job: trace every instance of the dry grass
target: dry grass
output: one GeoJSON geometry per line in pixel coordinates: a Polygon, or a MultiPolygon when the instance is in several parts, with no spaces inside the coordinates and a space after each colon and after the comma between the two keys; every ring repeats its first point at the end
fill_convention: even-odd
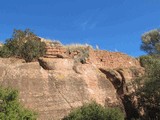
{"type": "Polygon", "coordinates": [[[53,47],[58,45],[59,46],[63,46],[61,42],[58,40],[54,40],[42,38],[40,38],[41,40],[41,42],[43,42],[48,45],[50,46],[54,46],[53,47]]]}
{"type": "Polygon", "coordinates": [[[82,44],[72,43],[74,44],[70,44],[63,46],[66,48],[70,49],[83,48],[88,48],[86,47],[94,48],[90,45],[86,44],[82,44]]]}
{"type": "Polygon", "coordinates": [[[78,54],[75,56],[74,57],[75,62],[87,63],[86,62],[86,60],[89,56],[89,48],[92,48],[92,46],[87,44],[72,44],[64,46],[67,50],[68,54],[70,54],[78,51],[78,54]]]}

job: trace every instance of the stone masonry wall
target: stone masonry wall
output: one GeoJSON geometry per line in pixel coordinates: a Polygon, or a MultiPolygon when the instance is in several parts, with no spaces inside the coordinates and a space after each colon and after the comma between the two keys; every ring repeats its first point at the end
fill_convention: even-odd
{"type": "Polygon", "coordinates": [[[59,55],[65,54],[66,53],[66,49],[62,47],[46,47],[47,50],[46,53],[45,57],[50,58],[54,58],[58,56],[59,55]]]}
{"type": "Polygon", "coordinates": [[[55,58],[59,56],[57,55],[62,55],[66,54],[66,50],[61,44],[57,42],[48,41],[46,42],[45,40],[46,46],[46,53],[45,57],[50,58],[55,58]]]}
{"type": "Polygon", "coordinates": [[[90,63],[94,63],[95,64],[99,67],[101,68],[102,67],[115,69],[113,68],[122,68],[135,66],[140,67],[140,65],[139,61],[134,58],[132,58],[132,57],[122,53],[118,52],[112,52],[101,50],[94,50],[90,49],[89,52],[90,50],[89,55],[89,59],[90,63]]]}
{"type": "MultiPolygon", "coordinates": [[[[101,50],[95,50],[89,47],[88,48],[89,57],[85,59],[87,59],[87,63],[91,64],[95,64],[96,66],[100,68],[102,67],[115,69],[116,68],[122,68],[136,66],[136,67],[140,67],[140,65],[139,61],[134,58],[131,57],[125,54],[118,52],[112,52],[101,50]]],[[[46,46],[47,51],[45,57],[50,58],[55,58],[60,56],[62,58],[74,58],[79,52],[80,51],[73,51],[74,53],[67,54],[67,49],[64,47],[58,44],[56,45],[47,44],[47,48],[46,46]],[[78,53],[77,54],[73,54],[76,53],[78,53]]]]}

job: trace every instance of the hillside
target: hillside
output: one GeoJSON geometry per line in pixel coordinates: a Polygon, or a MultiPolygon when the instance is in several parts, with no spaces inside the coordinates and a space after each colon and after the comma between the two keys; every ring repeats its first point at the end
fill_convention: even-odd
{"type": "Polygon", "coordinates": [[[128,116],[132,111],[124,104],[128,101],[123,97],[135,90],[131,84],[135,78],[141,76],[144,72],[138,60],[127,55],[122,53],[116,52],[112,52],[100,50],[95,50],[89,46],[64,46],[58,43],[53,42],[49,41],[45,41],[47,50],[45,57],[40,57],[38,61],[27,63],[23,60],[18,58],[0,58],[0,84],[3,86],[8,86],[16,88],[20,91],[20,100],[25,106],[34,110],[39,113],[39,120],[58,120],[62,118],[70,112],[74,108],[82,105],[86,102],[94,100],[104,106],[108,106],[112,107],[117,106],[126,112],[128,116]]]}

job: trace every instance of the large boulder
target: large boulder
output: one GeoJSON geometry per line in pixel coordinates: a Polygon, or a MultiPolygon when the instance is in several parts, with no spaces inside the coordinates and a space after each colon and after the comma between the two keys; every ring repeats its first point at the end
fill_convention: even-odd
{"type": "Polygon", "coordinates": [[[68,59],[56,58],[52,59],[54,58],[39,58],[39,61],[38,59],[40,66],[41,66],[46,70],[57,70],[61,71],[65,70],[67,73],[67,70],[70,70],[71,68],[71,71],[74,65],[74,60],[72,59],[68,59]]]}

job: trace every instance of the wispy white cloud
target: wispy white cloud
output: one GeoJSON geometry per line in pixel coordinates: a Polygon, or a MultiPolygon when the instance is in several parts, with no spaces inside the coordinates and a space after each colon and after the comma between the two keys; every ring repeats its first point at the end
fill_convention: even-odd
{"type": "Polygon", "coordinates": [[[96,26],[97,22],[93,20],[90,18],[87,19],[79,23],[78,27],[83,30],[92,29],[94,29],[96,26]]]}
{"type": "Polygon", "coordinates": [[[94,29],[95,28],[98,22],[97,19],[99,13],[101,9],[98,8],[98,9],[87,11],[87,12],[80,15],[79,16],[76,21],[75,24],[78,28],[83,29],[81,30],[94,29]]]}
{"type": "Polygon", "coordinates": [[[81,30],[86,30],[87,26],[88,28],[89,22],[88,20],[85,21],[80,24],[80,27],[83,29],[81,30]]]}
{"type": "Polygon", "coordinates": [[[97,22],[89,21],[91,20],[87,20],[83,22],[82,22],[79,27],[83,30],[90,29],[94,29],[96,26],[97,22]]]}

